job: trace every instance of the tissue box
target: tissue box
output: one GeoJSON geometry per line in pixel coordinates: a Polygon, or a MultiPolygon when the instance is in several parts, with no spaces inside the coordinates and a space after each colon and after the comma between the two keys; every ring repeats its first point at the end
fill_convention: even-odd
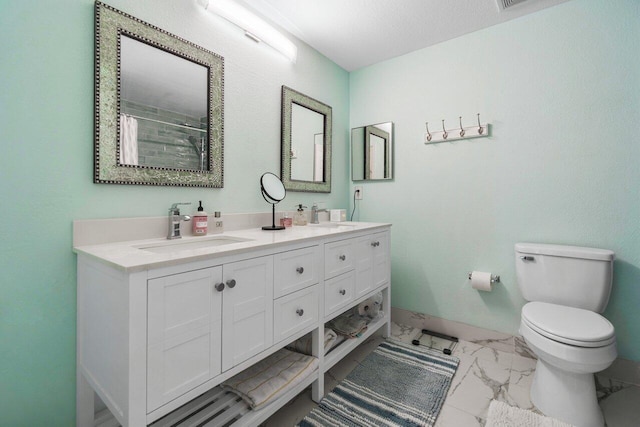
{"type": "Polygon", "coordinates": [[[331,209],[329,210],[330,216],[330,221],[333,222],[341,222],[346,221],[346,210],[344,209],[331,209]]]}

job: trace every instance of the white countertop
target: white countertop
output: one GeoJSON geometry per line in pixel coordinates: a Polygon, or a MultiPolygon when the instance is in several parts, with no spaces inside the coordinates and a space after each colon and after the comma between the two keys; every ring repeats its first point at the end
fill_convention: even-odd
{"type": "Polygon", "coordinates": [[[326,237],[345,236],[362,231],[387,227],[392,225],[387,223],[345,222],[341,223],[323,223],[319,225],[295,226],[284,230],[270,231],[255,228],[231,231],[220,234],[210,234],[206,236],[186,236],[180,239],[170,240],[163,238],[78,246],[73,249],[75,253],[91,257],[109,265],[125,271],[137,271],[194,261],[210,259],[247,252],[258,249],[265,249],[271,246],[277,246],[321,239],[326,237]],[[180,245],[217,238],[218,237],[227,237],[247,240],[222,245],[197,248],[181,249],[174,252],[158,253],[140,248],[163,245],[180,245]],[[339,226],[331,226],[326,224],[334,224],[339,226]]]}

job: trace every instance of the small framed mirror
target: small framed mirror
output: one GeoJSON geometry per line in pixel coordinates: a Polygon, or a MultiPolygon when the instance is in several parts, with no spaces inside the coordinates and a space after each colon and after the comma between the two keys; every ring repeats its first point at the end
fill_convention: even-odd
{"type": "Polygon", "coordinates": [[[282,86],[282,115],[281,170],[282,182],[287,190],[313,192],[331,192],[331,154],[332,132],[332,107],[285,86],[282,86]]]}
{"type": "Polygon", "coordinates": [[[352,171],[352,181],[377,180],[389,180],[393,179],[393,122],[386,122],[352,129],[351,133],[352,171]]]}
{"type": "Polygon", "coordinates": [[[223,187],[223,57],[102,3],[96,2],[96,32],[95,161],[94,183],[162,185],[202,187],[223,187]]]}

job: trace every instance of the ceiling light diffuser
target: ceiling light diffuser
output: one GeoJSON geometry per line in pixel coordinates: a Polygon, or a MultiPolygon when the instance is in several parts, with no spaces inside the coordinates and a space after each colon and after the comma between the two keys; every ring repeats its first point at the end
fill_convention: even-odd
{"type": "Polygon", "coordinates": [[[207,11],[218,15],[244,30],[246,36],[257,42],[262,42],[270,46],[282,54],[292,62],[295,63],[297,58],[297,48],[295,44],[265,21],[237,3],[231,0],[197,0],[207,11]]]}

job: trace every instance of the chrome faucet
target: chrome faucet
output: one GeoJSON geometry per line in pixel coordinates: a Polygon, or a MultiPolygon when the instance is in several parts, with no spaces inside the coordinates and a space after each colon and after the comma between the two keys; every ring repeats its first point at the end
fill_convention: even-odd
{"type": "Polygon", "coordinates": [[[311,223],[314,224],[319,224],[319,220],[318,215],[319,212],[325,212],[328,210],[326,209],[319,209],[316,203],[315,202],[312,206],[311,215],[311,223]]]}
{"type": "Polygon", "coordinates": [[[182,238],[180,228],[181,220],[185,221],[189,221],[191,217],[187,215],[181,215],[179,210],[178,205],[191,205],[190,201],[185,203],[175,203],[169,208],[168,215],[168,234],[167,239],[177,239],[182,238]]]}

